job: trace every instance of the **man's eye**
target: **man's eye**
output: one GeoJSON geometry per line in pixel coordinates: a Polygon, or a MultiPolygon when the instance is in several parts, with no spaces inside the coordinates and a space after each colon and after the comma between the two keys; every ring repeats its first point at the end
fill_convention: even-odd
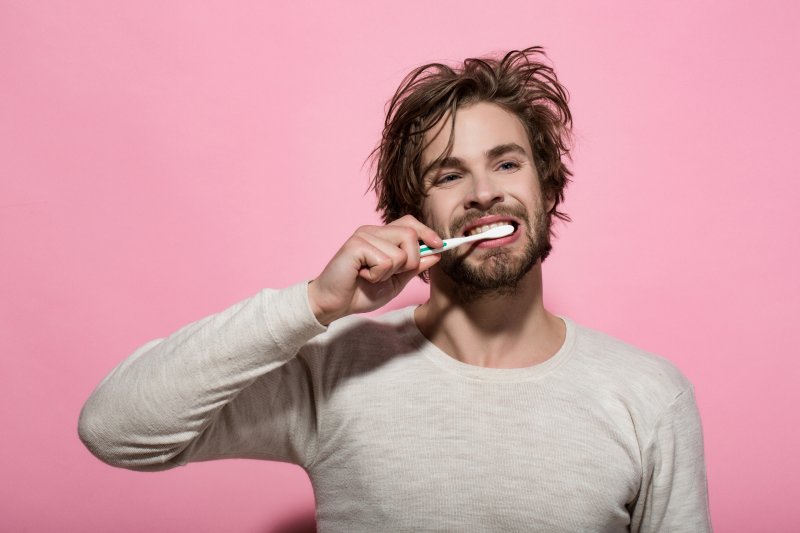
{"type": "Polygon", "coordinates": [[[518,168],[519,168],[519,164],[515,162],[511,161],[507,161],[500,164],[499,169],[502,170],[512,170],[518,168]]]}
{"type": "Polygon", "coordinates": [[[436,180],[436,184],[438,185],[442,184],[446,184],[456,180],[460,177],[458,174],[447,174],[440,177],[436,180]]]}

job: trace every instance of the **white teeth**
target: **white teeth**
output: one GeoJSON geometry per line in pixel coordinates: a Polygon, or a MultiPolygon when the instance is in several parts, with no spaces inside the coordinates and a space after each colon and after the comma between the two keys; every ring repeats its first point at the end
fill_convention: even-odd
{"type": "Polygon", "coordinates": [[[467,236],[469,236],[485,232],[495,227],[509,225],[509,222],[497,222],[495,223],[489,224],[476,227],[473,228],[466,233],[467,236]]]}

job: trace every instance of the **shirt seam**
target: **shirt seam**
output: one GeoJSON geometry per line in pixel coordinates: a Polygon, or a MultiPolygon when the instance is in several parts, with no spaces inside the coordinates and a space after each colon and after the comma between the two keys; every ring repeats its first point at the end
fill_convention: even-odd
{"type": "Polygon", "coordinates": [[[657,432],[664,419],[675,407],[678,403],[686,397],[687,393],[693,394],[693,386],[691,385],[680,391],[661,411],[656,418],[649,436],[641,450],[642,454],[652,446],[657,432]]]}

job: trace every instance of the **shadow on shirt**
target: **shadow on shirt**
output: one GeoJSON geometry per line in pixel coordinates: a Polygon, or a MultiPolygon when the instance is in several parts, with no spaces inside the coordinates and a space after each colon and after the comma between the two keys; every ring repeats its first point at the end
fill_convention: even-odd
{"type": "Polygon", "coordinates": [[[300,513],[296,514],[281,522],[265,529],[263,533],[317,533],[315,515],[313,508],[300,513]]]}

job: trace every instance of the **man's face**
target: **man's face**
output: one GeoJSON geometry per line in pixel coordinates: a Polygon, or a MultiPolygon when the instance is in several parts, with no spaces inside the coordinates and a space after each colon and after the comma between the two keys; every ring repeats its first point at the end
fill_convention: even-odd
{"type": "MultiPolygon", "coordinates": [[[[500,239],[482,241],[444,253],[438,267],[462,288],[465,295],[477,296],[491,292],[512,290],[549,250],[549,217],[546,212],[553,204],[545,205],[542,195],[529,141],[522,123],[515,115],[494,104],[483,102],[458,109],[455,119],[454,143],[451,152],[441,165],[434,167],[423,177],[428,195],[423,202],[423,221],[445,238],[462,236],[482,231],[492,224],[510,223],[516,227],[514,234],[500,239]]],[[[445,152],[450,135],[451,117],[447,116],[427,134],[425,141],[430,143],[423,153],[423,169],[445,152]]]]}

